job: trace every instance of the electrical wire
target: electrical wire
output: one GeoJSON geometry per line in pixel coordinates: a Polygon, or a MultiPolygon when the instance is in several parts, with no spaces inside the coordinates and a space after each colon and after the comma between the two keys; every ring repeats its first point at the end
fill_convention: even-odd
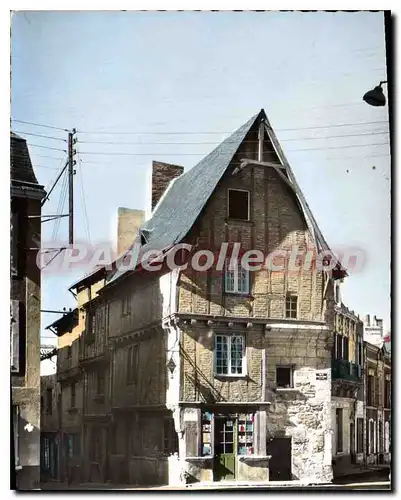
{"type": "MultiPolygon", "coordinates": [[[[220,144],[216,141],[210,142],[152,142],[124,142],[102,141],[79,141],[80,144],[95,144],[118,145],[207,145],[220,144]]],[[[382,135],[389,134],[389,131],[385,131],[381,132],[378,131],[368,132],[369,133],[353,134],[346,135],[344,134],[335,136],[313,137],[305,137],[289,139],[283,139],[279,142],[291,142],[305,140],[309,140],[330,139],[339,138],[358,137],[363,136],[382,135]]],[[[258,143],[258,140],[246,140],[246,144],[253,143],[258,143]]]]}
{"type": "MultiPolygon", "coordinates": [[[[379,154],[381,155],[377,155],[361,156],[359,155],[339,157],[329,157],[314,159],[310,161],[316,162],[317,161],[336,160],[361,159],[365,159],[377,157],[386,157],[390,158],[392,156],[389,154],[379,154]]],[[[97,165],[98,166],[126,166],[124,165],[117,165],[114,163],[103,163],[105,162],[99,163],[99,161],[83,160],[81,157],[81,162],[85,164],[97,165]]]]}
{"type": "Polygon", "coordinates": [[[58,160],[62,160],[62,158],[58,157],[49,156],[45,155],[40,155],[35,153],[31,153],[30,156],[34,156],[42,158],[58,160]]]}
{"type": "Polygon", "coordinates": [[[59,167],[54,167],[37,164],[34,164],[34,169],[38,168],[42,168],[55,170],[59,170],[59,167]]]}
{"type": "Polygon", "coordinates": [[[58,130],[66,132],[69,132],[69,130],[64,128],[56,127],[43,124],[40,124],[32,122],[19,120],[12,118],[11,119],[11,120],[17,123],[19,123],[37,126],[46,128],[51,129],[58,130]]]}
{"type": "MultiPolygon", "coordinates": [[[[209,152],[191,153],[165,153],[161,152],[138,153],[116,152],[107,152],[83,151],[79,154],[84,155],[90,155],[113,156],[204,156],[210,153],[209,152]]],[[[288,152],[295,152],[312,151],[319,150],[340,149],[344,149],[360,147],[371,147],[376,146],[389,145],[389,142],[385,142],[381,143],[375,143],[355,145],[348,145],[328,147],[311,148],[301,149],[291,149],[285,150],[288,152]]]]}
{"type": "MultiPolygon", "coordinates": [[[[58,206],[56,213],[56,215],[61,215],[63,212],[64,204],[66,199],[68,183],[68,178],[66,174],[63,178],[58,206]]],[[[52,240],[56,240],[60,226],[61,218],[59,218],[55,220],[55,222],[53,228],[52,236],[52,240]]]]}
{"type": "MultiPolygon", "coordinates": [[[[65,160],[65,155],[63,158],[59,159],[60,161],[60,163],[58,167],[53,167],[56,168],[59,172],[60,175],[61,170],[64,168],[66,159],[65,160]]],[[[48,193],[50,189],[54,184],[57,178],[57,175],[52,182],[46,187],[45,191],[48,193]]]]}
{"type": "Polygon", "coordinates": [[[84,219],[84,223],[87,237],[89,244],[91,241],[91,236],[90,232],[89,219],[87,214],[86,201],[84,191],[83,177],[82,168],[82,162],[78,151],[77,154],[79,167],[78,170],[78,174],[80,181],[81,193],[83,209],[84,219]]]}
{"type": "Polygon", "coordinates": [[[37,147],[51,150],[60,151],[65,153],[66,151],[66,150],[58,148],[51,147],[47,146],[32,144],[28,143],[28,146],[33,147],[37,147]]]}
{"type": "MultiPolygon", "coordinates": [[[[80,134],[93,135],[99,134],[106,135],[203,135],[222,134],[233,133],[231,132],[216,131],[212,132],[192,132],[185,131],[177,132],[126,132],[128,131],[121,132],[91,131],[87,131],[77,130],[80,134]]],[[[319,126],[303,127],[280,129],[275,129],[276,132],[283,131],[312,130],[315,129],[336,128],[341,127],[356,126],[360,126],[376,124],[381,124],[385,123],[388,124],[388,120],[383,120],[379,121],[366,122],[350,123],[346,123],[326,125],[319,126]]]]}
{"type": "Polygon", "coordinates": [[[67,140],[65,139],[49,136],[33,133],[23,132],[19,131],[15,131],[16,134],[28,135],[38,137],[45,138],[53,140],[64,141],[62,142],[67,142],[67,140]]]}

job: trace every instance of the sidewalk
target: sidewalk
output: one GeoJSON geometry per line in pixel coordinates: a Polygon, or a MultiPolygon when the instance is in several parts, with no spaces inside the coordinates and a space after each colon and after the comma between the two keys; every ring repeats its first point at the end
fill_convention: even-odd
{"type": "Polygon", "coordinates": [[[320,490],[345,489],[349,488],[356,489],[364,487],[390,487],[390,482],[386,480],[384,481],[372,481],[363,483],[359,482],[353,482],[345,484],[337,484],[333,483],[325,484],[309,485],[300,481],[283,482],[279,481],[264,483],[230,482],[214,482],[196,483],[183,486],[170,486],[166,485],[162,486],[147,486],[123,485],[87,483],[72,485],[68,487],[67,483],[44,483],[41,488],[43,490],[73,490],[77,491],[100,490],[121,490],[144,491],[154,490],[161,491],[192,491],[207,490],[211,491],[218,490],[227,490],[234,489],[238,490],[261,489],[291,489],[320,490]]]}

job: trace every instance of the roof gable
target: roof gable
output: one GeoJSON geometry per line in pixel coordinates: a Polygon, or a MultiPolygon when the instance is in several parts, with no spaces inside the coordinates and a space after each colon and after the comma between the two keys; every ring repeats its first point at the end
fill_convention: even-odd
{"type": "MultiPolygon", "coordinates": [[[[127,273],[128,269],[118,269],[118,265],[127,255],[131,254],[135,263],[137,257],[150,250],[166,250],[181,242],[189,232],[197,220],[202,210],[215,190],[217,185],[227,170],[239,148],[252,128],[257,122],[264,123],[265,131],[275,153],[276,161],[265,165],[274,168],[283,181],[291,188],[295,196],[312,238],[318,251],[331,251],[319,228],[316,221],[296,180],[293,172],[282,150],[271,125],[263,109],[249,120],[196,165],[191,169],[172,181],[158,204],[150,219],[144,223],[135,241],[128,251],[118,259],[116,267],[106,278],[106,282],[110,284],[127,273]],[[147,243],[142,246],[140,237],[142,229],[147,231],[147,243]]],[[[332,275],[337,278],[345,277],[346,273],[338,261],[332,275]]]]}

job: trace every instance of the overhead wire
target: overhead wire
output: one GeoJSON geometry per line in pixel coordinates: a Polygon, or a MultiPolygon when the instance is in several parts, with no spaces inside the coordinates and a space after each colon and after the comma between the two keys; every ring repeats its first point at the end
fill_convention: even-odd
{"type": "MultiPolygon", "coordinates": [[[[104,141],[79,141],[80,144],[95,144],[118,145],[209,145],[218,144],[218,141],[208,142],[156,142],[152,141],[144,142],[126,142],[104,141]]],[[[333,136],[313,137],[306,137],[287,139],[283,139],[279,142],[293,142],[307,140],[318,140],[339,138],[358,137],[363,136],[382,135],[389,134],[389,131],[373,131],[373,132],[354,134],[345,135],[345,134],[333,136]]],[[[247,140],[246,143],[257,143],[257,140],[247,140]]]]}
{"type": "Polygon", "coordinates": [[[77,155],[79,168],[78,169],[78,175],[80,180],[81,194],[83,208],[84,220],[84,224],[88,241],[90,244],[91,240],[91,236],[90,231],[89,220],[87,212],[86,202],[84,190],[83,176],[82,167],[82,162],[79,154],[78,147],[77,149],[77,155]]]}
{"type": "MultiPolygon", "coordinates": [[[[64,204],[66,199],[68,183],[68,179],[67,175],[64,175],[61,190],[58,206],[56,213],[56,215],[61,215],[63,212],[64,204]]],[[[55,220],[55,222],[53,228],[52,236],[52,240],[56,240],[58,233],[59,228],[60,226],[61,218],[59,218],[55,220]]]]}
{"type": "MultiPolygon", "coordinates": [[[[211,135],[216,134],[220,135],[232,132],[216,131],[180,131],[168,132],[164,131],[146,132],[138,132],[140,131],[133,132],[123,131],[119,132],[103,131],[90,131],[76,130],[81,134],[90,135],[94,135],[98,134],[103,135],[211,135]]],[[[285,131],[310,130],[317,129],[322,129],[344,127],[355,126],[359,126],[388,123],[388,120],[379,120],[377,121],[372,121],[352,123],[331,124],[327,125],[304,127],[300,127],[279,129],[275,129],[276,132],[285,131]]]]}
{"type": "Polygon", "coordinates": [[[37,123],[33,122],[20,120],[13,118],[11,118],[11,120],[17,123],[27,124],[30,125],[37,126],[50,129],[58,130],[66,132],[70,132],[69,131],[68,129],[42,124],[37,123]]]}
{"type": "MultiPolygon", "coordinates": [[[[79,154],[84,155],[114,156],[203,156],[209,154],[209,152],[191,153],[181,153],[177,152],[173,153],[169,152],[159,152],[137,153],[120,152],[88,151],[83,151],[79,154]]],[[[315,151],[321,150],[340,149],[344,149],[362,147],[372,147],[376,146],[389,145],[389,142],[383,142],[381,143],[360,144],[356,145],[348,145],[325,147],[312,148],[298,149],[287,149],[286,152],[292,152],[315,151]]]]}
{"type": "Polygon", "coordinates": [[[65,142],[68,140],[56,137],[39,134],[27,132],[15,131],[16,134],[28,135],[37,137],[50,139],[53,140],[57,140],[65,142]]]}
{"type": "Polygon", "coordinates": [[[41,145],[34,144],[28,143],[28,146],[33,147],[37,147],[46,149],[51,150],[59,151],[64,152],[66,152],[66,150],[64,149],[57,148],[41,145]]]}

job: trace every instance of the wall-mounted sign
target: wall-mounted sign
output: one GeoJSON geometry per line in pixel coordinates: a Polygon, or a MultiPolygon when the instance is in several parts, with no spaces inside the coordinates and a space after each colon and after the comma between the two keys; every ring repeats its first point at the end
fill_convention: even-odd
{"type": "Polygon", "coordinates": [[[326,380],[328,379],[328,375],[327,372],[316,372],[316,380],[326,380]]]}

